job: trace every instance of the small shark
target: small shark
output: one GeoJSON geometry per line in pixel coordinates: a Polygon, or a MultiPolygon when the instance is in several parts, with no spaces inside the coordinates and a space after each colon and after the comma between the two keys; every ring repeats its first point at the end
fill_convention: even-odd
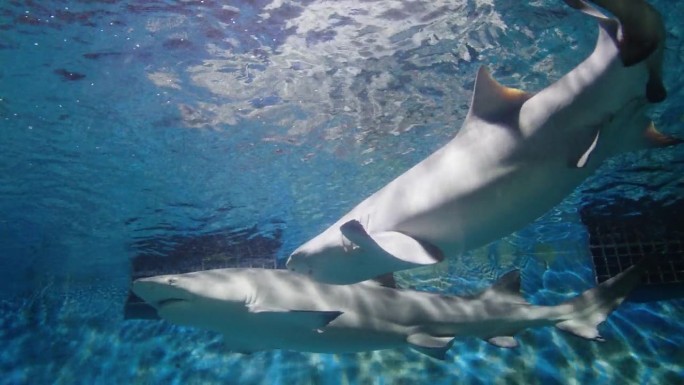
{"type": "Polygon", "coordinates": [[[570,300],[555,306],[537,306],[527,303],[520,293],[520,276],[517,270],[504,274],[493,286],[476,296],[462,297],[386,287],[372,281],[346,285],[323,284],[303,275],[286,270],[248,269],[222,269],[138,279],[133,284],[132,291],[156,309],[160,317],[172,323],[211,330],[223,334],[227,347],[236,352],[246,353],[275,349],[330,353],[355,352],[408,347],[438,359],[443,359],[455,338],[467,336],[479,337],[499,347],[512,348],[518,345],[513,335],[526,328],[553,325],[560,329],[590,340],[601,340],[597,328],[639,282],[644,266],[640,263],[570,300]]]}
{"type": "Polygon", "coordinates": [[[289,257],[286,267],[327,283],[346,284],[364,281],[383,274],[441,261],[446,256],[457,257],[465,251],[479,247],[512,233],[538,218],[559,203],[597,169],[606,158],[627,151],[678,144],[680,140],[660,133],[645,114],[648,105],[666,98],[661,72],[665,34],[661,15],[644,0],[597,0],[592,2],[613,13],[616,18],[605,17],[597,8],[582,0],[564,0],[567,4],[595,18],[600,26],[595,50],[589,57],[561,79],[535,94],[505,87],[495,81],[484,66],[477,75],[470,109],[461,129],[452,141],[363,201],[322,233],[297,248],[289,257]]]}

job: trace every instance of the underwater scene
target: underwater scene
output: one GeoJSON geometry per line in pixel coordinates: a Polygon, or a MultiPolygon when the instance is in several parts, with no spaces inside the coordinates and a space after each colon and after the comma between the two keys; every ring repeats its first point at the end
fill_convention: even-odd
{"type": "Polygon", "coordinates": [[[663,0],[253,0],[7,0],[0,3],[0,346],[0,384],[684,384],[684,157],[684,23],[684,2],[663,0]]]}

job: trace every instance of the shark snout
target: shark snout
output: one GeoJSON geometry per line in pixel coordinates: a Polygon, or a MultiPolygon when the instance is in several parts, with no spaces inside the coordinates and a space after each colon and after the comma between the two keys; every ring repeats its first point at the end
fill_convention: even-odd
{"type": "Polygon", "coordinates": [[[293,272],[306,275],[312,275],[312,269],[305,256],[303,253],[294,252],[288,259],[286,263],[287,269],[293,272]]]}
{"type": "Polygon", "coordinates": [[[171,276],[160,276],[156,277],[144,278],[133,281],[132,291],[139,297],[149,304],[157,308],[170,303],[174,303],[180,301],[186,301],[190,299],[187,293],[178,287],[177,288],[178,278],[171,276]]]}

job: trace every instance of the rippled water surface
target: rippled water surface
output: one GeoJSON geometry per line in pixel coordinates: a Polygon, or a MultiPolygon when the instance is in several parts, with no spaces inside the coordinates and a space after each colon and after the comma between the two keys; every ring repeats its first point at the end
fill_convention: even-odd
{"type": "MultiPolygon", "coordinates": [[[[218,335],[152,321],[123,321],[123,306],[128,290],[132,257],[184,239],[232,229],[250,229],[255,235],[279,240],[274,255],[243,255],[243,259],[273,260],[275,264],[366,196],[447,142],[457,132],[466,113],[477,68],[487,64],[500,82],[533,91],[543,88],[579,63],[592,50],[596,32],[594,23],[559,0],[515,1],[510,0],[244,1],[121,1],[117,0],[9,1],[0,3],[0,345],[0,384],[138,383],[348,384],[569,384],[590,383],[679,384],[684,376],[684,304],[679,300],[624,305],[601,327],[606,343],[589,342],[546,328],[522,332],[518,350],[503,350],[471,338],[457,342],[443,363],[404,350],[344,355],[309,354],[280,351],[240,355],[227,352],[218,335]]],[[[611,160],[575,194],[535,223],[505,239],[434,269],[405,274],[401,278],[424,290],[472,294],[512,267],[522,267],[526,297],[536,303],[555,303],[593,285],[586,234],[577,210],[589,201],[648,197],[664,204],[681,200],[684,170],[682,147],[627,155],[611,160]]],[[[663,131],[682,134],[683,3],[663,0],[653,2],[664,15],[668,33],[664,78],[671,96],[651,110],[652,117],[663,131]]]]}

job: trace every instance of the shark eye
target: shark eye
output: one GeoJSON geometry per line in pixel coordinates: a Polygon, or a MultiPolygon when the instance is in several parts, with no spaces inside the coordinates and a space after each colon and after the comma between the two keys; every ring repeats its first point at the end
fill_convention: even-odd
{"type": "Polygon", "coordinates": [[[169,283],[167,284],[173,285],[177,282],[177,278],[171,277],[173,278],[168,278],[167,282],[169,283]]]}

